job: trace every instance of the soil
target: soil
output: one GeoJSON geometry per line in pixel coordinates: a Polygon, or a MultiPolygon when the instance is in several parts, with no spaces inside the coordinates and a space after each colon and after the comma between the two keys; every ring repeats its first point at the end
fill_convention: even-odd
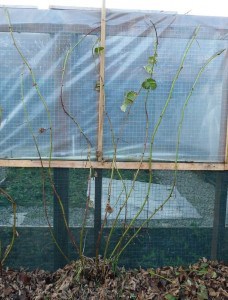
{"type": "Polygon", "coordinates": [[[127,270],[123,268],[114,268],[110,264],[100,260],[96,262],[94,259],[84,257],[83,260],[75,261],[52,273],[40,270],[29,272],[23,269],[19,270],[2,269],[0,279],[0,299],[10,299],[19,300],[34,299],[38,300],[59,299],[88,299],[92,300],[121,299],[135,299],[140,300],[147,299],[161,300],[159,299],[171,300],[198,299],[196,300],[218,299],[223,300],[228,299],[228,266],[221,262],[213,261],[209,261],[204,258],[193,264],[187,267],[166,267],[155,269],[135,269],[127,270]]]}

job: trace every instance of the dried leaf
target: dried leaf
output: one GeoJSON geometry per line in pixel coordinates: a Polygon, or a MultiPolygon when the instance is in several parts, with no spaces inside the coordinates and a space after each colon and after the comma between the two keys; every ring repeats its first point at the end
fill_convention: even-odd
{"type": "Polygon", "coordinates": [[[112,270],[111,263],[102,261],[99,257],[97,264],[93,258],[83,257],[83,269],[81,260],[76,261],[53,273],[37,270],[32,272],[7,270],[2,270],[3,275],[0,278],[0,299],[33,299],[37,300],[46,299],[50,299],[54,300],[61,299],[102,299],[106,300],[118,299],[159,300],[163,299],[167,300],[186,299],[204,300],[211,299],[228,299],[227,286],[228,267],[221,263],[201,260],[188,268],[178,267],[179,268],[168,267],[144,270],[143,268],[131,270],[119,269],[114,273],[112,270]],[[196,275],[200,270],[208,268],[208,273],[204,275],[196,275]],[[82,268],[78,281],[75,278],[79,268],[82,268]],[[167,277],[170,281],[164,280],[159,276],[167,277]],[[179,282],[182,277],[183,283],[179,282]],[[207,268],[205,264],[208,264],[207,268]]]}
{"type": "Polygon", "coordinates": [[[209,288],[208,291],[210,297],[216,297],[217,295],[217,294],[213,288],[209,288]]]}
{"type": "Polygon", "coordinates": [[[110,214],[113,212],[113,208],[111,207],[109,201],[106,205],[105,211],[110,214]]]}
{"type": "Polygon", "coordinates": [[[24,285],[29,284],[31,279],[26,273],[23,272],[19,274],[19,281],[21,281],[24,285]]]}

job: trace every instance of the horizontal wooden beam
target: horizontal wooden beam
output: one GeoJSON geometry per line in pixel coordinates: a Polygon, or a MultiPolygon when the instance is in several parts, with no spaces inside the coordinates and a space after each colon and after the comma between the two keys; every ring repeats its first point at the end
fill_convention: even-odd
{"type": "MultiPolygon", "coordinates": [[[[63,33],[82,34],[87,34],[91,31],[91,27],[89,25],[77,24],[54,24],[48,23],[44,24],[30,23],[24,24],[26,23],[20,23],[18,24],[14,24],[12,25],[14,34],[15,33],[28,33],[47,34],[51,34],[65,32],[63,33]]],[[[0,25],[0,32],[4,32],[9,33],[9,25],[7,24],[2,24],[4,25],[0,25]]],[[[98,27],[97,29],[93,31],[90,35],[96,35],[100,30],[98,27]]]]}
{"type": "MultiPolygon", "coordinates": [[[[71,160],[65,161],[61,160],[52,160],[50,164],[51,168],[89,168],[110,169],[112,166],[112,162],[84,161],[75,161],[71,160]]],[[[228,164],[222,163],[207,163],[185,162],[179,162],[178,165],[178,170],[198,170],[221,171],[228,171],[228,164]]],[[[41,162],[38,160],[10,160],[6,159],[4,160],[0,160],[0,167],[22,167],[27,168],[36,167],[41,167],[41,162]]],[[[153,162],[152,169],[157,170],[175,170],[175,163],[169,162],[153,162]]],[[[119,169],[138,169],[140,164],[139,162],[116,162],[115,167],[119,169]]],[[[143,162],[139,168],[145,170],[149,169],[149,165],[147,162],[143,162]]],[[[49,166],[48,160],[43,160],[42,163],[45,168],[49,166]]]]}

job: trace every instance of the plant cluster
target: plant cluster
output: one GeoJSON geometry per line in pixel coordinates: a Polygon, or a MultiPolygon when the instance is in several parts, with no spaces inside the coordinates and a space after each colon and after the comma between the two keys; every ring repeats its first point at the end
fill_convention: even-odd
{"type": "MultiPolygon", "coordinates": [[[[150,116],[148,115],[147,105],[151,95],[157,87],[157,82],[154,70],[157,66],[159,58],[159,39],[155,24],[150,20],[150,28],[155,34],[152,52],[147,59],[147,63],[144,67],[145,77],[137,91],[133,89],[125,93],[122,105],[120,108],[120,113],[125,113],[125,121],[122,126],[118,135],[115,133],[111,118],[106,110],[104,112],[105,117],[107,118],[112,139],[113,150],[112,165],[104,218],[97,241],[95,263],[105,274],[106,270],[107,262],[115,269],[122,254],[144,226],[165,206],[172,196],[176,183],[176,176],[178,168],[178,154],[181,135],[181,131],[186,108],[197,84],[205,69],[215,58],[221,54],[224,50],[219,51],[210,57],[207,61],[203,63],[195,78],[183,105],[181,109],[181,116],[179,123],[176,143],[175,172],[172,187],[168,196],[154,212],[129,236],[130,229],[134,228],[136,222],[147,203],[152,189],[153,175],[153,150],[155,138],[158,130],[166,114],[167,109],[171,101],[174,89],[177,81],[184,67],[185,62],[189,52],[193,44],[196,40],[200,27],[196,28],[187,44],[174,77],[172,81],[168,95],[152,134],[149,133],[150,116]],[[129,116],[132,112],[131,108],[137,100],[143,90],[145,118],[146,121],[144,141],[138,166],[138,168],[133,175],[131,188],[127,190],[121,170],[118,169],[116,164],[118,149],[118,145],[129,116]],[[136,215],[128,223],[125,217],[123,227],[123,231],[122,235],[113,247],[110,249],[112,238],[117,226],[120,214],[123,210],[127,211],[128,201],[134,189],[135,182],[139,177],[142,163],[145,158],[145,152],[149,148],[149,157],[148,188],[146,194],[136,215]],[[122,191],[115,201],[115,205],[119,202],[122,195],[124,195],[124,200],[110,229],[105,245],[103,253],[101,253],[101,241],[103,232],[109,216],[113,211],[114,207],[110,200],[112,193],[112,182],[115,176],[120,180],[122,185],[122,191]],[[102,255],[104,264],[102,269],[100,265],[100,255],[102,255]]],[[[15,37],[9,13],[6,8],[5,12],[6,18],[9,25],[9,31],[13,44],[19,55],[22,63],[21,82],[21,99],[24,109],[24,114],[28,128],[33,139],[41,165],[42,191],[43,204],[46,215],[47,223],[53,240],[59,250],[68,262],[68,259],[58,243],[49,220],[47,212],[46,183],[50,184],[53,194],[55,195],[61,209],[64,221],[64,225],[67,229],[71,241],[80,259],[80,273],[86,272],[85,263],[87,260],[84,255],[84,242],[86,234],[86,222],[91,204],[90,194],[91,192],[91,180],[95,175],[94,171],[91,166],[91,153],[92,143],[79,123],[77,117],[70,112],[64,102],[64,83],[70,57],[80,44],[90,35],[96,31],[99,27],[94,28],[86,34],[74,45],[70,47],[66,52],[63,63],[59,97],[62,109],[66,116],[74,123],[76,128],[87,143],[88,150],[87,157],[89,167],[88,176],[88,185],[89,187],[85,204],[85,211],[81,231],[79,237],[74,237],[69,227],[63,205],[60,197],[57,192],[53,178],[52,170],[53,138],[53,123],[48,105],[40,89],[34,72],[30,64],[25,55],[20,48],[15,37]],[[44,109],[48,120],[48,130],[44,128],[40,128],[40,133],[47,132],[49,136],[49,152],[48,167],[46,172],[43,162],[36,134],[33,129],[30,121],[29,114],[24,98],[24,72],[28,72],[33,82],[33,86],[44,109]]],[[[13,246],[17,234],[16,227],[16,202],[12,199],[10,195],[0,188],[0,192],[11,204],[13,208],[14,220],[11,242],[4,252],[0,249],[1,269],[13,246]]],[[[97,70],[99,65],[100,56],[104,55],[105,49],[100,43],[99,36],[92,48],[92,53],[97,70]]],[[[97,81],[94,91],[100,92],[101,89],[100,82],[104,82],[104,78],[101,78],[98,69],[97,72],[96,77],[97,81]]],[[[0,124],[3,117],[3,111],[0,107],[0,124]]],[[[150,276],[157,276],[152,270],[150,276]]]]}

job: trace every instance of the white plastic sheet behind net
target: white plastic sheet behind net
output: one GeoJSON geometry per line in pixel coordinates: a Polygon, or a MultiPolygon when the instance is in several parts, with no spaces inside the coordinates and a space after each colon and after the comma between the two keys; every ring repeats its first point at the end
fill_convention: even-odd
{"type": "MultiPolygon", "coordinates": [[[[88,140],[92,146],[91,157],[95,158],[97,138],[97,111],[99,95],[95,87],[98,80],[98,59],[94,59],[92,50],[100,34],[100,10],[61,10],[9,9],[15,39],[24,56],[31,66],[45,103],[39,97],[28,70],[15,47],[9,32],[8,24],[3,9],[0,13],[0,96],[1,119],[0,132],[0,158],[38,158],[38,152],[34,142],[35,137],[41,157],[50,157],[51,126],[52,130],[53,151],[52,156],[61,159],[88,159],[88,140]],[[61,79],[64,60],[69,49],[92,30],[92,32],[76,47],[69,57],[64,78],[62,104],[60,100],[61,79]],[[78,127],[80,127],[88,139],[83,136],[78,127]],[[63,104],[70,117],[64,112],[63,104]]],[[[207,59],[220,50],[228,47],[228,18],[184,16],[150,12],[143,13],[114,11],[107,10],[107,25],[105,71],[105,89],[106,111],[104,127],[104,159],[113,159],[113,134],[117,145],[117,159],[125,161],[139,160],[145,144],[145,130],[146,124],[145,99],[146,91],[142,92],[133,105],[129,116],[120,110],[126,91],[133,90],[137,91],[144,79],[148,77],[143,67],[147,64],[148,57],[153,55],[155,39],[154,22],[158,35],[158,62],[155,68],[154,78],[158,88],[150,93],[147,103],[147,110],[149,121],[149,129],[144,160],[148,159],[151,136],[165,104],[173,80],[188,42],[197,26],[201,26],[199,33],[188,54],[182,70],[174,88],[172,98],[157,133],[153,149],[153,159],[174,161],[176,149],[178,128],[181,116],[181,110],[198,72],[207,59]]],[[[203,161],[220,162],[224,161],[225,151],[224,141],[227,115],[227,49],[223,54],[217,57],[205,70],[195,88],[186,110],[181,135],[179,151],[179,160],[188,161],[203,161]]]]}
{"type": "Polygon", "coordinates": [[[1,78],[0,82],[2,117],[0,131],[1,138],[0,145],[0,155],[4,158],[32,158],[39,157],[35,141],[42,157],[49,157],[51,149],[52,157],[64,159],[70,158],[86,159],[88,152],[88,142],[80,132],[79,127],[84,133],[93,148],[92,154],[96,146],[97,118],[97,107],[98,93],[94,88],[98,77],[92,53],[92,49],[99,35],[96,29],[100,24],[100,13],[96,11],[66,11],[50,10],[44,11],[28,9],[11,9],[9,12],[16,44],[31,67],[41,94],[39,97],[28,69],[13,44],[12,38],[9,33],[6,17],[2,10],[0,16],[2,24],[1,29],[0,44],[1,78]],[[77,44],[83,36],[94,29],[94,31],[78,44],[68,57],[63,84],[62,104],[60,91],[62,83],[63,66],[69,49],[77,44]]]}
{"type": "MultiPolygon", "coordinates": [[[[128,91],[138,91],[143,80],[148,77],[143,68],[147,63],[148,57],[153,55],[155,39],[155,32],[151,23],[152,21],[157,29],[158,39],[158,62],[155,68],[154,78],[157,82],[157,89],[151,92],[147,104],[147,110],[149,118],[149,133],[145,158],[148,157],[148,151],[151,137],[165,104],[174,78],[179,66],[187,44],[197,26],[201,26],[197,39],[193,44],[188,54],[182,70],[174,88],[171,100],[157,132],[153,149],[153,158],[160,160],[174,160],[177,141],[178,126],[180,121],[182,107],[195,79],[196,75],[206,60],[219,50],[227,47],[227,19],[156,14],[142,14],[138,13],[124,14],[110,12],[107,17],[106,76],[106,109],[113,124],[118,141],[118,158],[125,160],[139,160],[144,147],[146,127],[145,97],[146,91],[142,92],[132,107],[130,116],[126,118],[126,113],[121,114],[118,110],[123,100],[124,93],[128,91]]],[[[224,54],[216,58],[206,69],[199,81],[193,93],[186,110],[182,129],[179,156],[179,160],[206,161],[224,161],[224,150],[221,139],[225,136],[225,122],[227,112],[224,113],[227,101],[227,80],[225,76],[227,72],[227,56],[224,54]]],[[[112,152],[111,137],[108,129],[110,121],[106,120],[105,143],[105,153],[109,158],[112,152]]]]}

